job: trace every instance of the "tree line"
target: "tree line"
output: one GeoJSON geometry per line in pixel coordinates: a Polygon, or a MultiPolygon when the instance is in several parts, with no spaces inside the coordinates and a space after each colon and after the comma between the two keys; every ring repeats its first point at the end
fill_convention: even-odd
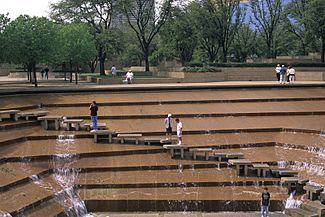
{"type": "Polygon", "coordinates": [[[311,52],[321,52],[321,61],[324,62],[325,39],[325,0],[253,0],[244,3],[239,0],[197,0],[193,1],[171,0],[164,0],[158,1],[148,0],[62,0],[57,3],[51,5],[51,11],[50,18],[34,17],[23,15],[13,20],[8,19],[8,14],[0,14],[0,62],[22,64],[27,70],[28,77],[37,87],[36,72],[36,65],[41,64],[61,66],[63,71],[78,71],[81,65],[88,65],[93,73],[99,64],[100,74],[105,75],[105,60],[117,58],[124,66],[144,64],[146,71],[150,70],[149,66],[158,64],[162,60],[178,58],[183,65],[193,61],[213,63],[224,62],[245,62],[247,58],[254,58],[261,57],[274,58],[279,55],[305,55],[311,52]]]}

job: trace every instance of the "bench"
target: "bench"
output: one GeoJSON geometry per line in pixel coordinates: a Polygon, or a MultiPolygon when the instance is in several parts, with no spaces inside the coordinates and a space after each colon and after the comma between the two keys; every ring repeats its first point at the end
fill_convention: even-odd
{"type": "Polygon", "coordinates": [[[270,167],[268,164],[256,163],[257,164],[252,164],[252,166],[253,170],[257,170],[257,176],[259,177],[264,176],[262,177],[266,177],[267,171],[269,171],[270,167]]]}
{"type": "Polygon", "coordinates": [[[18,113],[22,111],[18,110],[3,110],[5,111],[0,111],[0,122],[1,122],[3,118],[1,117],[4,116],[9,116],[9,118],[14,120],[17,121],[18,121],[18,117],[19,117],[18,113]]]}
{"type": "Polygon", "coordinates": [[[238,177],[240,174],[240,168],[243,167],[244,169],[244,175],[247,176],[248,174],[248,166],[252,164],[252,162],[248,160],[244,159],[231,159],[227,162],[231,165],[237,166],[236,167],[236,173],[238,177]]]}
{"type": "Polygon", "coordinates": [[[171,156],[172,157],[174,157],[175,153],[176,155],[176,150],[180,150],[181,159],[182,158],[184,158],[184,154],[185,150],[188,150],[189,148],[189,146],[185,145],[180,145],[174,144],[176,145],[164,145],[163,148],[169,150],[170,150],[171,156]]]}
{"type": "MultiPolygon", "coordinates": [[[[107,128],[107,127],[106,123],[97,123],[97,129],[100,130],[106,130],[107,128]]],[[[83,126],[86,131],[91,131],[89,130],[93,129],[92,123],[85,123],[83,126]]]]}
{"type": "Polygon", "coordinates": [[[192,154],[193,152],[193,159],[196,160],[197,158],[197,154],[200,153],[204,153],[205,157],[205,160],[209,160],[209,153],[210,153],[214,150],[211,148],[194,148],[189,150],[192,154]]]}
{"type": "Polygon", "coordinates": [[[318,217],[318,215],[319,214],[315,213],[299,208],[290,208],[285,210],[285,214],[289,216],[310,217],[318,217]]]}
{"type": "Polygon", "coordinates": [[[244,158],[244,154],[239,152],[238,153],[232,152],[234,153],[226,153],[214,152],[213,155],[213,157],[217,158],[219,162],[220,161],[223,159],[229,160],[230,159],[240,159],[244,158]]]}
{"type": "Polygon", "coordinates": [[[80,129],[80,127],[81,123],[85,120],[83,119],[67,119],[62,122],[67,125],[67,130],[70,131],[72,127],[72,125],[75,125],[75,130],[79,131],[80,129]]]}
{"type": "Polygon", "coordinates": [[[45,130],[56,129],[54,130],[59,130],[60,128],[60,122],[62,121],[63,117],[63,116],[56,115],[50,116],[47,115],[47,116],[38,117],[37,119],[40,121],[42,121],[42,125],[45,130]],[[54,124],[54,128],[50,125],[53,124],[54,124]]]}
{"type": "Polygon", "coordinates": [[[37,117],[46,116],[50,113],[47,111],[35,111],[33,112],[22,112],[18,113],[18,116],[23,118],[27,121],[32,117],[37,117]]]}
{"type": "Polygon", "coordinates": [[[318,214],[318,216],[323,217],[325,216],[325,205],[322,204],[318,201],[308,201],[302,204],[302,208],[311,212],[313,212],[318,214]]]}
{"type": "Polygon", "coordinates": [[[100,139],[108,139],[109,143],[112,143],[112,137],[114,133],[115,135],[115,132],[114,131],[106,130],[98,130],[91,132],[94,136],[94,142],[97,143],[98,143],[100,139]]]}
{"type": "Polygon", "coordinates": [[[142,138],[142,134],[119,134],[118,133],[117,138],[121,140],[121,144],[124,144],[126,138],[127,139],[135,139],[135,143],[138,144],[139,144],[139,139],[142,138]]]}
{"type": "Polygon", "coordinates": [[[305,190],[306,190],[306,195],[307,199],[311,200],[313,200],[311,201],[316,200],[320,197],[320,193],[323,192],[323,187],[317,186],[315,186],[307,184],[307,185],[302,188],[305,190]]]}

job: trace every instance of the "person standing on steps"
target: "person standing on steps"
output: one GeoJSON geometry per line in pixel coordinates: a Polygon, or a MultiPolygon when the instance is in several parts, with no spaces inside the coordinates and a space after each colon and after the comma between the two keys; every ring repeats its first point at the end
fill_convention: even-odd
{"type": "Polygon", "coordinates": [[[281,69],[280,64],[277,64],[276,68],[275,69],[277,81],[280,82],[280,71],[281,69]]]}
{"type": "Polygon", "coordinates": [[[96,101],[93,101],[90,106],[89,109],[91,112],[91,117],[92,125],[93,129],[92,132],[97,131],[97,122],[98,118],[97,117],[98,107],[96,101]]]}
{"type": "Polygon", "coordinates": [[[270,197],[270,192],[269,194],[268,189],[269,188],[265,187],[263,193],[262,192],[261,202],[262,212],[261,210],[262,217],[269,217],[269,213],[270,197]]]}
{"type": "Polygon", "coordinates": [[[286,69],[284,65],[282,65],[280,72],[280,84],[285,84],[286,82],[286,77],[285,79],[286,75],[286,69]]]}
{"type": "Polygon", "coordinates": [[[167,140],[171,139],[172,133],[172,115],[170,114],[169,113],[166,119],[165,117],[165,121],[166,135],[166,140],[167,140]]]}
{"type": "Polygon", "coordinates": [[[183,125],[182,127],[182,122],[180,122],[179,118],[176,119],[177,127],[177,133],[178,141],[178,145],[181,145],[182,143],[182,131],[183,125]]]}
{"type": "Polygon", "coordinates": [[[113,78],[117,76],[117,70],[114,64],[111,69],[111,73],[113,78]]]}

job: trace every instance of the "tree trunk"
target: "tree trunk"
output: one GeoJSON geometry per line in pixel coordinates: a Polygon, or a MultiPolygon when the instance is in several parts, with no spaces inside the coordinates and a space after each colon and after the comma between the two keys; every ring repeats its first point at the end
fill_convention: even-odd
{"type": "Polygon", "coordinates": [[[72,79],[73,75],[72,70],[72,62],[71,59],[69,65],[70,63],[69,67],[70,65],[70,83],[72,83],[72,79]]]}
{"type": "Polygon", "coordinates": [[[67,78],[66,67],[66,63],[63,63],[62,66],[62,71],[64,71],[64,79],[66,82],[67,78]]]}
{"type": "Polygon", "coordinates": [[[100,75],[103,75],[104,77],[105,73],[105,66],[106,52],[105,52],[103,47],[101,46],[100,46],[98,55],[100,66],[100,75]]]}
{"type": "Polygon", "coordinates": [[[145,71],[148,72],[150,71],[149,56],[149,48],[146,48],[144,51],[145,66],[145,71]]]}
{"type": "Polygon", "coordinates": [[[227,61],[227,52],[228,52],[225,46],[223,46],[222,50],[223,48],[223,53],[222,62],[226,63],[227,61]]]}
{"type": "Polygon", "coordinates": [[[324,56],[325,52],[325,37],[322,37],[322,41],[321,39],[322,43],[321,54],[321,62],[324,63],[325,63],[325,54],[324,56]]]}
{"type": "Polygon", "coordinates": [[[33,70],[34,82],[35,87],[38,87],[37,80],[36,69],[36,65],[34,62],[33,66],[33,70]]]}
{"type": "Polygon", "coordinates": [[[33,83],[32,74],[32,65],[30,64],[28,64],[28,68],[29,80],[30,83],[33,83]]]}
{"type": "Polygon", "coordinates": [[[75,78],[75,83],[77,86],[78,82],[78,78],[79,70],[79,66],[78,63],[76,67],[75,78]]]}

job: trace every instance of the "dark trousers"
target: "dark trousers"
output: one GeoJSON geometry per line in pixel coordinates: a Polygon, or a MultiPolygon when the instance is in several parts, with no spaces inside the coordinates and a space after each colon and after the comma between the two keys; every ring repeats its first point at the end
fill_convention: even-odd
{"type": "Polygon", "coordinates": [[[280,73],[276,73],[277,81],[280,81],[280,73]]]}

